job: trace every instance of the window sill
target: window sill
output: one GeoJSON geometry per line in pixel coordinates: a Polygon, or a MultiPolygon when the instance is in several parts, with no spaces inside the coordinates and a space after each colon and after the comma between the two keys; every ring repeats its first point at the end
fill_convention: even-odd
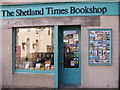
{"type": "Polygon", "coordinates": [[[20,70],[16,70],[13,72],[18,73],[54,73],[56,71],[54,70],[26,70],[18,69],[20,70]]]}

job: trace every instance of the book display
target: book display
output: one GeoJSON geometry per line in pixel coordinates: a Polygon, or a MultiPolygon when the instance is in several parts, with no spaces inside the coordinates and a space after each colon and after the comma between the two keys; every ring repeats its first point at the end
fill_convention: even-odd
{"type": "Polygon", "coordinates": [[[111,31],[109,30],[90,30],[89,33],[89,64],[91,65],[95,64],[95,65],[99,64],[97,65],[102,64],[100,65],[104,64],[103,65],[105,64],[107,65],[111,64],[111,31]]]}
{"type": "Polygon", "coordinates": [[[16,66],[17,64],[16,69],[24,69],[37,70],[54,70],[54,53],[44,53],[46,52],[42,53],[44,52],[40,53],[41,52],[37,53],[36,52],[36,57],[35,58],[31,60],[27,59],[24,61],[21,60],[20,62],[16,62],[16,66]]]}
{"type": "Polygon", "coordinates": [[[18,28],[16,31],[16,48],[15,46],[14,50],[16,54],[16,65],[15,69],[24,70],[54,70],[54,45],[53,38],[54,40],[53,36],[54,36],[53,32],[53,28],[51,27],[38,27],[34,28],[30,27],[32,28],[18,28]],[[48,33],[49,31],[49,35],[48,33]]]}

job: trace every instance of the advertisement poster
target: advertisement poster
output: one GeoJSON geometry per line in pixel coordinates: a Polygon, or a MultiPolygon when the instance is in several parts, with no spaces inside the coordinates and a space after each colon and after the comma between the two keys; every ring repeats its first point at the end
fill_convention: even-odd
{"type": "Polygon", "coordinates": [[[111,38],[111,31],[107,30],[109,31],[105,30],[90,30],[89,33],[89,64],[99,64],[97,65],[102,64],[110,64],[111,62],[111,42],[110,44],[111,38]]]}

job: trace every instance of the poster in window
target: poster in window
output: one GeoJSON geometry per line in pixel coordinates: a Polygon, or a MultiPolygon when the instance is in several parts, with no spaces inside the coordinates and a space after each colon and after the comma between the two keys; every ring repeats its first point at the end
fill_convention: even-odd
{"type": "Polygon", "coordinates": [[[111,29],[104,29],[106,30],[102,29],[89,29],[89,58],[88,56],[89,60],[89,65],[111,65],[111,29]]]}

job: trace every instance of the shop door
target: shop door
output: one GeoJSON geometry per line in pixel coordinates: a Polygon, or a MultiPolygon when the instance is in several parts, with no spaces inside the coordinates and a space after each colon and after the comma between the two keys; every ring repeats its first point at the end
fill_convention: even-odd
{"type": "Polygon", "coordinates": [[[81,76],[80,61],[81,63],[80,58],[80,36],[81,38],[80,33],[80,26],[62,26],[60,27],[59,28],[59,86],[63,85],[67,84],[65,85],[70,85],[70,84],[74,85],[78,84],[76,85],[80,85],[81,81],[81,76]]]}

